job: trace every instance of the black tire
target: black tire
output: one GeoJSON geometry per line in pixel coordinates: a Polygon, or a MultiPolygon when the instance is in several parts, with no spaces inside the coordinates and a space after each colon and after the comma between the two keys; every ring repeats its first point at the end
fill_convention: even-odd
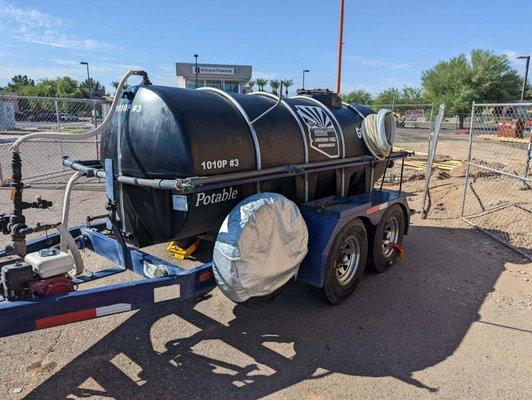
{"type": "Polygon", "coordinates": [[[334,305],[339,304],[354,292],[357,286],[360,278],[364,271],[366,263],[368,250],[368,243],[366,230],[363,222],[357,218],[347,224],[337,235],[329,253],[325,274],[323,287],[318,290],[320,297],[327,302],[334,305]]]}
{"type": "Polygon", "coordinates": [[[397,204],[392,204],[385,212],[378,225],[371,230],[369,239],[370,245],[370,255],[369,264],[372,270],[378,273],[386,272],[393,264],[401,255],[400,251],[393,244],[402,244],[404,235],[405,225],[404,213],[402,207],[397,204]]]}

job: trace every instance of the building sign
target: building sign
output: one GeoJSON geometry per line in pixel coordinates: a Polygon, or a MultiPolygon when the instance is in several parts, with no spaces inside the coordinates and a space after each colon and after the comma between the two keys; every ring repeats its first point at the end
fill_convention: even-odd
{"type": "MultiPolygon", "coordinates": [[[[198,73],[200,74],[221,75],[234,75],[235,73],[235,68],[227,67],[205,66],[199,66],[198,69],[199,69],[198,73]]],[[[195,68],[197,67],[193,66],[192,69],[192,73],[196,74],[195,68]]]]}
{"type": "Polygon", "coordinates": [[[418,108],[414,109],[410,109],[406,110],[404,116],[405,114],[406,119],[417,120],[415,119],[423,118],[425,114],[425,110],[422,108],[418,108]]]}

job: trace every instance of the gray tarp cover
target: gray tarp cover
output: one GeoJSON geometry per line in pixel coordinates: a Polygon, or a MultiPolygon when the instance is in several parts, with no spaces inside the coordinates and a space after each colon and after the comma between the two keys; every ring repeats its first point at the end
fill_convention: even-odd
{"type": "Polygon", "coordinates": [[[296,275],[300,264],[307,252],[308,234],[305,222],[296,204],[279,194],[273,193],[260,193],[246,198],[233,209],[220,228],[214,248],[213,257],[213,270],[218,285],[224,294],[235,302],[242,302],[252,297],[267,295],[279,288],[296,275]]]}

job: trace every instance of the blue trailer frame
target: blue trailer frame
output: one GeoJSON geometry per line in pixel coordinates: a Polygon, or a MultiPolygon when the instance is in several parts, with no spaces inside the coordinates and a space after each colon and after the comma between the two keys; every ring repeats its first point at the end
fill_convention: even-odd
{"type": "MultiPolygon", "coordinates": [[[[157,302],[188,298],[201,295],[215,288],[216,284],[213,274],[211,261],[188,270],[130,246],[122,246],[119,241],[104,233],[105,223],[71,228],[70,233],[77,238],[82,247],[116,263],[112,268],[76,277],[72,282],[79,285],[129,270],[136,272],[144,279],[83,290],[78,290],[62,295],[36,298],[32,300],[0,302],[0,337],[22,333],[138,309],[157,302]],[[149,266],[161,266],[168,274],[160,277],[149,276],[149,266]]],[[[365,222],[377,225],[389,205],[397,203],[403,207],[405,218],[405,227],[408,227],[410,212],[405,195],[397,191],[375,190],[368,193],[345,198],[334,196],[302,204],[300,208],[309,230],[309,250],[299,269],[296,279],[317,287],[322,287],[328,254],[336,235],[344,225],[355,218],[362,218],[365,222]]],[[[59,245],[60,238],[58,234],[54,234],[28,242],[28,252],[59,245]]],[[[0,250],[0,258],[5,256],[5,252],[0,250]]]]}

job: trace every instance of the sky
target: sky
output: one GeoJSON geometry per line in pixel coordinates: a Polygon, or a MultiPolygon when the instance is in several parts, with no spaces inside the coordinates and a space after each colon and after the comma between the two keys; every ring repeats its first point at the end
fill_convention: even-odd
{"type": "MultiPolygon", "coordinates": [[[[306,87],[335,88],[337,60],[339,0],[230,0],[124,1],[104,0],[76,1],[69,0],[9,1],[0,0],[0,86],[5,85],[14,74],[25,74],[35,79],[68,75],[80,81],[86,77],[86,71],[79,61],[89,61],[92,76],[112,92],[111,81],[118,80],[130,67],[141,67],[148,71],[153,83],[176,86],[175,62],[194,62],[193,54],[198,53],[200,63],[252,64],[254,77],[293,79],[296,87],[301,87],[301,71],[307,68],[306,87]]],[[[344,51],[342,81],[342,92],[362,88],[374,93],[390,87],[419,86],[421,73],[441,60],[480,48],[508,55],[514,67],[522,74],[525,62],[514,59],[518,55],[532,54],[532,0],[380,0],[369,1],[346,0],[344,27],[344,51]]]]}

